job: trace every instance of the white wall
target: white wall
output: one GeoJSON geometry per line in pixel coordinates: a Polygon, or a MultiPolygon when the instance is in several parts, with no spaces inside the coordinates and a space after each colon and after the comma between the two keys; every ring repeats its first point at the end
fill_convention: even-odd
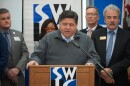
{"type": "MultiPolygon", "coordinates": [[[[11,14],[12,25],[11,28],[21,31],[22,31],[22,1],[24,0],[0,0],[0,8],[5,8],[9,9],[9,10],[11,14]]],[[[82,0],[82,10],[83,8],[82,13],[82,24],[84,29],[86,26],[85,12],[86,10],[85,11],[87,5],[88,6],[90,4],[89,1],[94,1],[92,0],[82,0]]],[[[25,0],[24,2],[26,2],[25,0]]]]}
{"type": "Polygon", "coordinates": [[[9,10],[11,15],[11,21],[12,25],[11,23],[11,28],[14,29],[18,30],[22,32],[22,0],[0,0],[0,8],[5,8],[9,10]]]}
{"type": "Polygon", "coordinates": [[[82,29],[86,28],[87,26],[85,15],[86,15],[86,7],[90,5],[93,6],[94,2],[93,4],[94,0],[82,0],[82,27],[83,25],[82,29]]]}

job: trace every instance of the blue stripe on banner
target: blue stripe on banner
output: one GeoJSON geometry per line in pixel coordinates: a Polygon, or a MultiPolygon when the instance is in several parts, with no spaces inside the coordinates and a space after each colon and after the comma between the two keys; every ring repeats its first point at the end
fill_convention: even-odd
{"type": "Polygon", "coordinates": [[[27,69],[25,69],[25,86],[29,86],[29,70],[27,69]]]}

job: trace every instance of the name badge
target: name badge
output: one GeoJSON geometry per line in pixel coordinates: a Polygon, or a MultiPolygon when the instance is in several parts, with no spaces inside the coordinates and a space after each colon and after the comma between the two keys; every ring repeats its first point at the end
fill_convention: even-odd
{"type": "Polygon", "coordinates": [[[15,42],[16,41],[20,41],[20,38],[18,37],[14,37],[15,42]]]}
{"type": "Polygon", "coordinates": [[[102,36],[101,35],[100,40],[106,40],[106,36],[102,36]]]}

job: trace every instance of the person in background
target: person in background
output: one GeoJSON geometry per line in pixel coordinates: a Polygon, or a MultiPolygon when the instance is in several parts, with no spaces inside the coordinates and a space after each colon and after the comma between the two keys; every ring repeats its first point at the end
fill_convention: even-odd
{"type": "Polygon", "coordinates": [[[118,24],[120,20],[120,9],[115,5],[111,4],[107,6],[106,6],[103,12],[104,17],[104,21],[105,21],[107,27],[102,29],[97,30],[92,33],[92,38],[94,42],[95,47],[97,52],[100,57],[102,66],[104,67],[104,71],[105,70],[113,76],[114,77],[110,77],[107,73],[102,70],[100,71],[101,75],[101,79],[99,83],[99,86],[128,86],[128,74],[127,69],[130,64],[130,35],[129,37],[130,32],[123,29],[119,27],[118,28],[118,24]]]}
{"type": "MultiPolygon", "coordinates": [[[[41,27],[41,33],[39,35],[38,39],[41,40],[47,33],[57,30],[58,28],[54,20],[50,19],[46,19],[43,23],[41,27]]],[[[35,47],[39,45],[39,41],[35,41],[34,45],[34,49],[37,48],[35,47]]]]}
{"type": "Polygon", "coordinates": [[[43,23],[41,27],[41,33],[39,35],[39,40],[43,38],[48,32],[51,32],[57,30],[58,28],[55,22],[56,21],[54,21],[51,19],[46,19],[43,23]]]}
{"type": "Polygon", "coordinates": [[[8,62],[8,48],[7,43],[5,39],[2,34],[1,32],[0,35],[0,86],[1,86],[1,80],[3,76],[4,72],[5,69],[8,62]]]}
{"type": "Polygon", "coordinates": [[[99,25],[98,22],[99,18],[100,18],[98,9],[97,8],[92,6],[88,6],[86,9],[86,14],[85,18],[86,16],[86,20],[88,27],[84,29],[80,30],[82,32],[86,34],[91,37],[91,35],[94,30],[100,29],[103,27],[99,25]]]}
{"type": "Polygon", "coordinates": [[[128,16],[127,12],[128,11],[124,10],[124,14],[123,23],[123,29],[130,31],[130,26],[128,26],[127,16],[128,16]]]}
{"type": "Polygon", "coordinates": [[[59,29],[50,33],[49,33],[42,38],[39,42],[39,46],[37,46],[35,50],[32,54],[30,60],[27,64],[27,68],[31,65],[84,65],[88,63],[89,64],[95,64],[95,62],[80,49],[75,46],[74,45],[72,42],[73,41],[80,44],[95,60],[99,61],[99,57],[96,52],[95,49],[93,42],[90,37],[86,36],[87,35],[83,33],[79,31],[78,31],[77,27],[78,17],[77,13],[73,11],[67,10],[61,13],[59,17],[59,29]]]}
{"type": "MultiPolygon", "coordinates": [[[[90,38],[92,33],[95,29],[96,30],[103,28],[103,27],[98,24],[98,22],[99,18],[100,18],[98,9],[97,8],[92,6],[88,6],[86,9],[86,17],[85,15],[86,19],[86,20],[88,27],[84,29],[80,30],[82,32],[86,34],[87,34],[90,38]]],[[[99,72],[97,68],[96,70],[98,71],[95,71],[95,85],[99,83],[98,82],[97,78],[99,78],[98,75],[99,72]]]]}
{"type": "Polygon", "coordinates": [[[4,76],[1,81],[1,86],[25,86],[24,79],[23,71],[24,71],[26,64],[28,60],[29,54],[28,50],[23,37],[22,33],[18,31],[11,29],[10,30],[11,24],[11,18],[9,10],[4,8],[0,8],[0,31],[3,31],[1,32],[6,33],[7,38],[9,39],[7,40],[6,40],[8,44],[8,50],[9,58],[8,63],[6,67],[3,76],[4,74],[4,76]]]}

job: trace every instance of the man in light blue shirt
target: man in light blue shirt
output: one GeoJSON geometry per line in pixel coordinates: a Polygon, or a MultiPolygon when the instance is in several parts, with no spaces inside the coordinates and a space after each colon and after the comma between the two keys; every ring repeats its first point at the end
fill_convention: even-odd
{"type": "MultiPolygon", "coordinates": [[[[124,30],[119,27],[118,28],[118,24],[120,20],[120,9],[116,6],[112,4],[110,4],[105,8],[103,13],[105,22],[107,27],[99,30],[94,31],[92,35],[92,38],[94,42],[96,50],[99,55],[101,59],[101,63],[106,71],[111,74],[112,74],[113,77],[110,77],[107,73],[102,70],[100,71],[101,77],[98,83],[96,83],[96,86],[128,86],[128,76],[127,69],[130,64],[130,33],[124,30]],[[109,32],[109,31],[114,33],[111,35],[109,32]]],[[[98,81],[98,78],[97,79],[98,81]]]]}

